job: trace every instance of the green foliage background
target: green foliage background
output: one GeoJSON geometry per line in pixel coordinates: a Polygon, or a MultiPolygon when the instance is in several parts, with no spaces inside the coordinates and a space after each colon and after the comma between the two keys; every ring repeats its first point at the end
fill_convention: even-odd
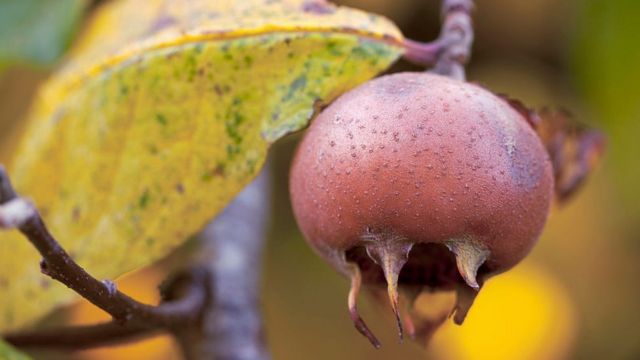
{"type": "Polygon", "coordinates": [[[5,67],[13,63],[25,62],[41,66],[51,65],[61,56],[70,42],[85,9],[86,0],[57,0],[53,1],[31,0],[1,0],[0,5],[0,72],[5,67]]]}
{"type": "Polygon", "coordinates": [[[640,2],[632,0],[605,1],[601,0],[587,0],[583,4],[577,24],[572,62],[577,83],[584,96],[589,108],[593,110],[593,117],[598,119],[610,135],[610,151],[608,165],[615,174],[614,179],[620,200],[631,210],[627,215],[631,223],[640,224],[640,192],[637,187],[640,182],[640,167],[637,162],[637,156],[640,152],[640,49],[638,45],[640,30],[638,19],[640,15],[640,2]]]}

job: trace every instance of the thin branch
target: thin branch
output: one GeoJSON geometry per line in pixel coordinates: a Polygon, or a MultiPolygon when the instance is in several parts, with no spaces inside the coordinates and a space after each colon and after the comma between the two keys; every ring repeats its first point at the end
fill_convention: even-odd
{"type": "Polygon", "coordinates": [[[134,341],[152,334],[160,330],[160,328],[143,325],[121,324],[114,321],[96,325],[78,326],[73,326],[9,334],[4,337],[7,342],[18,348],[41,348],[71,350],[82,350],[97,347],[124,343],[134,341]]]}
{"type": "MultiPolygon", "coordinates": [[[[96,336],[95,341],[100,341],[99,336],[110,338],[117,324],[124,333],[136,333],[143,330],[158,328],[175,329],[198,323],[204,306],[211,297],[208,274],[203,268],[195,268],[173,280],[170,286],[165,289],[165,299],[170,300],[158,306],[143,304],[120,292],[112,281],[95,279],[74,261],[49,232],[40,215],[31,202],[19,197],[13,188],[4,167],[0,166],[0,223],[2,228],[18,228],[42,255],[41,271],[45,274],[69,287],[92,303],[110,314],[114,320],[114,324],[92,327],[91,335],[96,336]],[[182,297],[176,295],[176,286],[184,287],[185,279],[190,285],[182,293],[182,297]]],[[[13,340],[19,342],[26,339],[32,341],[50,339],[51,334],[41,333],[14,335],[13,340]]],[[[60,335],[77,333],[77,329],[68,329],[59,333],[60,335]]],[[[90,333],[86,338],[91,339],[90,333]]]]}
{"type": "Polygon", "coordinates": [[[209,298],[202,289],[206,288],[210,280],[203,268],[193,268],[176,276],[163,286],[163,293],[164,301],[157,308],[162,309],[164,313],[171,313],[173,321],[169,327],[138,321],[130,321],[125,323],[114,321],[94,325],[68,326],[57,328],[31,330],[8,334],[4,337],[6,341],[17,347],[66,349],[77,350],[126,342],[131,342],[163,330],[174,331],[197,324],[191,322],[193,315],[199,315],[209,298]]]}
{"type": "Polygon", "coordinates": [[[433,72],[449,76],[461,80],[465,79],[464,66],[469,59],[474,36],[472,20],[470,14],[473,9],[474,5],[472,0],[442,0],[442,11],[443,23],[440,35],[435,41],[428,43],[422,43],[410,40],[405,40],[405,56],[407,60],[426,67],[433,67],[433,72]]]}
{"type": "Polygon", "coordinates": [[[5,221],[19,229],[39,251],[43,257],[41,264],[42,272],[61,282],[113,316],[112,322],[97,325],[25,332],[7,335],[6,339],[18,347],[52,347],[66,349],[82,349],[136,339],[160,330],[167,330],[174,334],[182,346],[185,356],[189,359],[213,358],[220,359],[269,359],[269,354],[265,347],[259,305],[259,279],[261,274],[260,259],[265,238],[269,206],[269,175],[264,172],[236,198],[200,237],[202,246],[196,268],[174,279],[163,291],[164,302],[157,306],[142,304],[120,292],[111,281],[98,281],[77,264],[73,260],[48,231],[40,216],[33,205],[16,194],[4,169],[0,165],[0,205],[5,213],[8,206],[19,200],[31,209],[31,216],[19,221],[5,221]]]}
{"type": "MultiPolygon", "coordinates": [[[[43,273],[60,282],[72,289],[95,305],[107,312],[117,321],[124,323],[130,321],[143,321],[150,324],[165,326],[174,323],[176,319],[190,314],[177,313],[172,309],[168,311],[164,308],[152,306],[138,302],[118,290],[113,282],[109,280],[100,281],[93,277],[74,261],[49,232],[40,215],[30,202],[23,202],[32,208],[31,216],[21,222],[18,228],[36,248],[43,257],[40,266],[43,273]]],[[[0,167],[0,204],[11,204],[20,199],[14,190],[4,168],[0,167]]]]}

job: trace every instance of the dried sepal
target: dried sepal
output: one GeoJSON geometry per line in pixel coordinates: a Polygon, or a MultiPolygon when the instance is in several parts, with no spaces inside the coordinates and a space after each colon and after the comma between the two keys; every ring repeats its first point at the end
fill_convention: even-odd
{"type": "MultiPolygon", "coordinates": [[[[409,296],[408,307],[407,305],[406,319],[410,321],[413,328],[412,339],[424,346],[428,344],[434,334],[444,323],[448,318],[451,311],[451,303],[450,292],[426,288],[422,288],[422,290],[414,295],[409,296]]],[[[402,294],[408,293],[403,290],[402,294]]]]}
{"type": "Polygon", "coordinates": [[[481,244],[470,239],[447,240],[445,244],[450,251],[455,254],[457,268],[460,274],[468,286],[478,291],[480,287],[476,278],[477,276],[478,270],[487,259],[490,254],[489,250],[481,244]]]}
{"type": "Polygon", "coordinates": [[[599,131],[591,129],[574,119],[570,112],[564,109],[552,110],[545,108],[539,111],[532,110],[519,101],[503,94],[499,95],[525,118],[538,134],[548,153],[553,166],[554,173],[556,198],[561,202],[566,201],[579,189],[604,153],[606,141],[604,135],[599,131]]]}
{"type": "Polygon", "coordinates": [[[511,107],[522,115],[525,119],[534,129],[538,126],[540,122],[540,118],[538,114],[535,110],[528,107],[522,102],[520,100],[512,98],[505,94],[499,94],[499,96],[509,103],[511,107]]]}
{"type": "Polygon", "coordinates": [[[360,270],[356,264],[349,264],[349,269],[351,273],[351,285],[348,297],[348,305],[350,316],[356,329],[364,336],[368,339],[375,348],[380,348],[381,345],[379,341],[368,327],[359,314],[357,307],[357,299],[358,299],[362,283],[362,276],[360,270]]]}
{"type": "Polygon", "coordinates": [[[553,166],[554,171],[556,195],[559,201],[565,201],[579,189],[604,153],[605,147],[605,137],[600,131],[590,129],[574,120],[569,112],[563,110],[557,111],[551,111],[544,108],[539,114],[539,122],[536,129],[549,153],[553,166]]]}
{"type": "Polygon", "coordinates": [[[368,242],[365,246],[368,255],[376,264],[382,268],[387,285],[387,292],[390,304],[395,316],[398,328],[399,338],[403,340],[403,327],[399,307],[398,280],[400,272],[407,261],[413,244],[402,238],[392,236],[368,242]]]}
{"type": "Polygon", "coordinates": [[[454,323],[458,325],[462,325],[476,297],[480,293],[477,291],[461,284],[457,284],[456,287],[456,303],[451,312],[449,317],[453,317],[454,323]]]}

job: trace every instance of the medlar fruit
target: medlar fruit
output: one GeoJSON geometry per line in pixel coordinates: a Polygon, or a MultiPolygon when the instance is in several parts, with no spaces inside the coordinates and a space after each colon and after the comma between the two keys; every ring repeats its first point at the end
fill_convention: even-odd
{"type": "Polygon", "coordinates": [[[384,284],[402,336],[403,321],[411,334],[427,335],[434,324],[415,325],[410,316],[401,319],[398,288],[412,303],[422,290],[456,290],[457,296],[454,320],[461,324],[476,294],[488,276],[506,271],[524,258],[537,240],[547,219],[554,192],[554,174],[548,152],[525,115],[506,100],[476,85],[429,73],[400,73],[375,79],[343,95],[321,113],[311,124],[297,150],[290,173],[290,189],[294,213],[305,238],[318,253],[351,279],[349,310],[356,326],[376,347],[380,344],[357,313],[356,302],[361,283],[378,290],[384,284]]]}

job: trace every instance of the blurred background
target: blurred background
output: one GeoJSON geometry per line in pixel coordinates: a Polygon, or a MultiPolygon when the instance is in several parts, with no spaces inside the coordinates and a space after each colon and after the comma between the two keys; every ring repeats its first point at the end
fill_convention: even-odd
{"type": "MultiPolygon", "coordinates": [[[[555,207],[540,241],[529,258],[513,270],[488,281],[463,327],[446,324],[426,350],[410,342],[399,344],[389,312],[364,299],[360,311],[383,343],[382,350],[375,350],[353,328],[346,309],[347,282],[312,253],[297,230],[289,205],[287,185],[288,166],[299,135],[288,137],[276,145],[272,153],[274,170],[273,222],[264,264],[263,303],[268,340],[274,359],[640,359],[640,121],[640,1],[634,0],[478,0],[475,18],[476,39],[467,77],[499,93],[506,93],[536,108],[546,105],[567,107],[578,119],[604,130],[608,137],[608,150],[603,162],[577,197],[562,207],[555,207]]],[[[94,4],[79,0],[0,0],[0,162],[7,162],[22,129],[24,116],[34,92],[77,33],[94,4]],[[24,43],[36,43],[31,47],[19,46],[24,43]]],[[[435,38],[439,30],[439,0],[342,0],[334,2],[385,15],[397,23],[407,37],[424,41],[435,38]]],[[[75,359],[171,359],[179,356],[170,339],[161,337],[133,345],[75,353],[75,359]]],[[[141,300],[155,301],[155,286],[166,275],[156,266],[120,280],[120,288],[141,300]]],[[[74,322],[93,322],[107,317],[86,304],[79,304],[68,311],[74,322]]],[[[417,70],[402,61],[390,71],[417,70]]],[[[40,354],[44,358],[53,358],[56,354],[40,354]]]]}

